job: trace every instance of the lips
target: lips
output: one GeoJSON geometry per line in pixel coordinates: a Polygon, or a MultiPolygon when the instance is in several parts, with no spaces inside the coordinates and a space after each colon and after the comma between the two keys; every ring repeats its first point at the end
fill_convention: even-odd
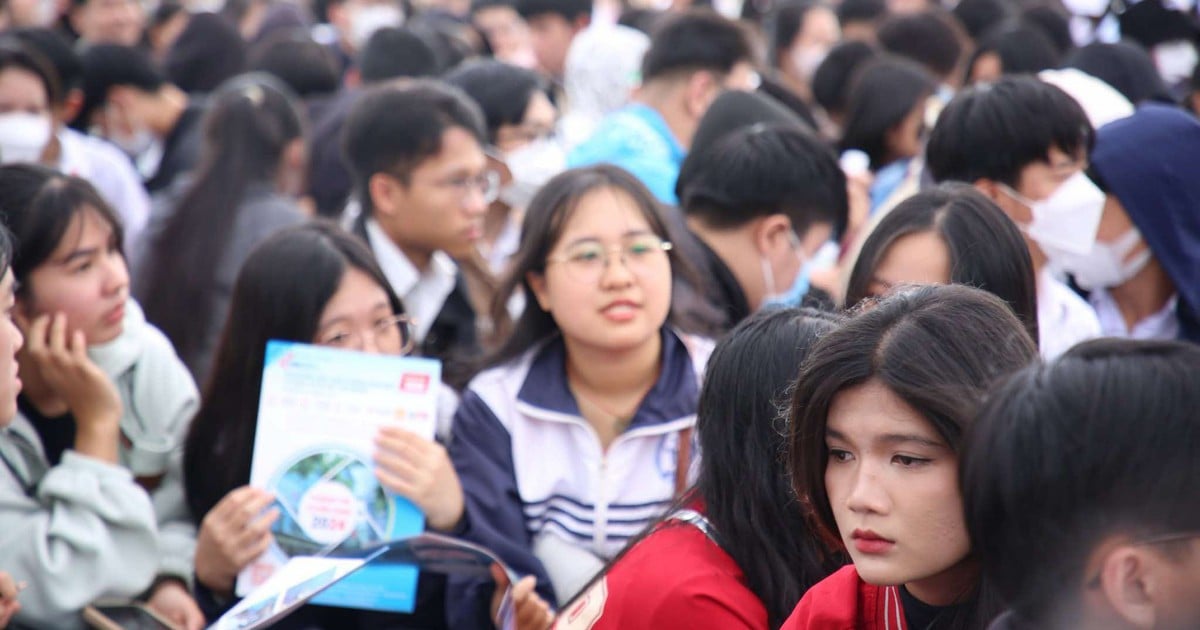
{"type": "Polygon", "coordinates": [[[639,303],[629,300],[617,300],[610,303],[601,309],[601,313],[610,320],[621,322],[628,321],[634,318],[641,307],[639,303]]]}
{"type": "Polygon", "coordinates": [[[121,322],[123,320],[125,313],[125,305],[123,302],[106,313],[104,317],[104,322],[109,325],[114,325],[121,322]]]}
{"type": "Polygon", "coordinates": [[[894,547],[895,541],[885,538],[870,530],[856,530],[851,535],[855,547],[859,552],[872,555],[885,553],[894,547]]]}

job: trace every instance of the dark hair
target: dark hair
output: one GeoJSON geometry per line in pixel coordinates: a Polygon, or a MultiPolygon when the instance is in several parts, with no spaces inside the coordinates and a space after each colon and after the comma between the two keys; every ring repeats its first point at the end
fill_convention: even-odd
{"type": "Polygon", "coordinates": [[[83,78],[83,66],[79,55],[74,51],[66,37],[57,31],[46,28],[24,28],[8,33],[19,41],[28,49],[40,55],[51,68],[58,81],[57,89],[53,89],[53,82],[47,84],[52,104],[62,104],[69,90],[82,88],[83,78]]]}
{"type": "Polygon", "coordinates": [[[746,32],[739,24],[706,10],[694,10],[664,19],[657,27],[651,38],[651,44],[642,61],[642,81],[646,82],[678,72],[710,71],[721,74],[729,73],[738,63],[753,60],[753,52],[746,32]]]}
{"type": "Polygon", "coordinates": [[[52,66],[36,48],[32,48],[19,39],[8,36],[0,36],[0,70],[18,69],[35,75],[44,87],[48,104],[53,105],[62,101],[62,94],[58,78],[52,66]]]}
{"type": "Polygon", "coordinates": [[[972,87],[960,92],[942,111],[926,145],[927,166],[935,181],[951,180],[972,183],[983,177],[1016,188],[1021,170],[1030,164],[1047,160],[1050,149],[1056,148],[1070,155],[1079,153],[1090,154],[1094,141],[1094,131],[1081,106],[1069,95],[1057,87],[1028,76],[1010,76],[991,84],[972,87]]]}
{"type": "Polygon", "coordinates": [[[386,27],[378,30],[370,36],[359,55],[358,64],[361,78],[364,83],[374,83],[402,77],[430,77],[439,73],[440,68],[437,55],[426,38],[409,28],[386,27]]]}
{"type": "Polygon", "coordinates": [[[582,17],[591,17],[593,0],[517,0],[516,5],[517,10],[521,17],[527,21],[540,16],[549,14],[560,16],[568,22],[573,22],[582,17]]]}
{"type": "Polygon", "coordinates": [[[1169,89],[1159,74],[1153,60],[1147,51],[1135,42],[1124,41],[1115,43],[1093,43],[1076,50],[1067,57],[1063,66],[1077,69],[1100,79],[1117,90],[1136,106],[1146,101],[1173,102],[1169,89]]]}
{"type": "Polygon", "coordinates": [[[1089,576],[1083,574],[1090,554],[1108,535],[1128,535],[1137,538],[1200,530],[1200,457],[1200,427],[1195,418],[1200,405],[1200,389],[1196,383],[1200,349],[1182,342],[1103,339],[1079,344],[1051,364],[1032,366],[1016,374],[990,397],[970,432],[961,470],[967,528],[986,575],[1020,618],[1047,628],[1050,617],[1069,612],[1070,600],[1089,576]]]}
{"type": "Polygon", "coordinates": [[[361,241],[331,223],[319,221],[280,231],[256,247],[243,264],[234,286],[229,315],[214,358],[214,368],[184,446],[184,479],[189,508],[197,524],[227,492],[248,483],[266,343],[271,339],[312,343],[323,310],[338,288],[347,269],[354,268],[366,273],[385,291],[395,314],[406,312],[368,249],[361,241]]]}
{"type": "Polygon", "coordinates": [[[845,229],[848,216],[848,205],[845,176],[831,150],[811,133],[795,127],[770,125],[745,128],[732,132],[698,154],[689,164],[688,187],[682,190],[681,205],[686,216],[697,218],[714,229],[728,229],[743,225],[757,218],[774,214],[785,214],[798,234],[802,234],[815,223],[830,223],[838,234],[845,229]]]}
{"type": "Polygon", "coordinates": [[[888,12],[885,0],[843,0],[837,7],[837,14],[839,21],[843,26],[852,22],[873,22],[884,18],[888,12]]]}
{"type": "Polygon", "coordinates": [[[996,295],[1009,305],[1034,341],[1038,341],[1037,296],[1036,281],[1028,248],[1021,232],[996,204],[968,184],[948,183],[921,192],[899,204],[879,222],[865,241],[851,273],[846,292],[846,305],[852,306],[872,297],[870,287],[877,269],[893,244],[908,235],[931,231],[938,235],[948,251],[950,266],[950,283],[971,286],[996,295]]]}
{"type": "Polygon", "coordinates": [[[222,15],[211,13],[197,13],[190,17],[186,26],[168,52],[164,61],[165,70],[171,82],[182,90],[189,93],[208,93],[227,80],[246,70],[246,45],[235,25],[222,15]]]}
{"type": "Polygon", "coordinates": [[[877,57],[879,53],[875,47],[864,42],[851,40],[841,42],[834,47],[818,67],[814,74],[811,87],[814,100],[830,114],[844,114],[848,106],[850,88],[858,71],[866,62],[877,57]]]}
{"type": "Polygon", "coordinates": [[[984,34],[1013,17],[1013,5],[1007,0],[961,0],[951,11],[963,26],[970,37],[975,40],[979,40],[984,34]]]}
{"type": "Polygon", "coordinates": [[[1061,58],[1074,48],[1074,42],[1070,30],[1069,16],[1065,12],[1060,5],[1048,3],[1025,8],[1021,12],[1019,18],[1021,23],[1040,30],[1050,41],[1061,58]]]}
{"type": "Polygon", "coordinates": [[[301,99],[335,93],[341,85],[341,78],[338,63],[329,48],[314,41],[302,29],[278,32],[259,43],[250,52],[249,70],[269,73],[280,79],[301,99]]]}
{"type": "Polygon", "coordinates": [[[82,54],[84,102],[79,114],[73,124],[76,128],[85,129],[90,123],[92,112],[107,101],[108,92],[112,87],[123,86],[131,87],[147,93],[155,93],[167,83],[165,76],[157,69],[148,52],[136,47],[107,44],[95,44],[87,47],[82,54]]]}
{"type": "Polygon", "coordinates": [[[7,252],[5,263],[11,263],[19,295],[26,295],[32,289],[28,280],[30,274],[48,260],[64,239],[75,217],[89,210],[93,211],[112,228],[112,247],[122,252],[123,231],[121,222],[115,212],[90,183],[78,177],[64,175],[50,168],[34,164],[13,164],[0,167],[0,217],[11,235],[13,248],[7,252]]]}
{"type": "Polygon", "coordinates": [[[369,179],[377,173],[388,171],[406,182],[409,175],[424,161],[440,152],[445,131],[450,128],[461,128],[471,133],[482,146],[487,141],[482,115],[477,105],[459,89],[431,80],[417,80],[402,86],[383,85],[371,88],[353,105],[343,131],[343,149],[355,182],[364,217],[374,211],[369,190],[369,179]]]}
{"type": "Polygon", "coordinates": [[[850,90],[841,146],[842,150],[857,149],[866,153],[870,159],[871,169],[876,170],[886,166],[895,155],[888,141],[890,132],[904,121],[915,108],[923,107],[927,98],[935,91],[938,81],[922,67],[907,59],[890,54],[865,63],[854,78],[850,90]]]}
{"type": "Polygon", "coordinates": [[[1001,27],[990,32],[980,39],[976,48],[965,67],[965,81],[970,81],[975,65],[984,55],[991,54],[998,56],[1003,74],[1035,74],[1043,70],[1057,68],[1060,62],[1060,56],[1053,43],[1040,28],[1019,24],[1006,27],[1001,27]]]}
{"type": "Polygon", "coordinates": [[[481,59],[467,62],[446,75],[444,79],[447,83],[462,90],[478,104],[485,118],[489,142],[494,143],[499,127],[521,124],[533,95],[539,92],[549,95],[548,86],[536,72],[498,61],[481,59]]]}
{"type": "Polygon", "coordinates": [[[807,17],[810,11],[817,8],[828,8],[828,6],[819,0],[786,0],[777,4],[773,11],[769,13],[763,27],[767,39],[768,51],[768,63],[773,67],[779,68],[781,55],[785,54],[796,38],[802,31],[807,17]]]}
{"type": "Polygon", "coordinates": [[[205,341],[196,330],[197,323],[209,320],[217,271],[212,261],[218,260],[232,238],[243,198],[251,185],[260,182],[274,183],[287,145],[303,136],[303,122],[288,88],[273,77],[259,73],[240,76],[217,89],[204,120],[204,143],[197,172],[161,229],[147,240],[145,257],[135,287],[147,317],[171,340],[180,356],[193,357],[205,341]]]}
{"type": "Polygon", "coordinates": [[[931,9],[917,13],[896,15],[887,18],[878,29],[878,40],[883,49],[918,62],[940,78],[945,78],[955,74],[964,50],[964,41],[967,36],[961,25],[946,11],[939,9],[931,9]]]}
{"type": "Polygon", "coordinates": [[[1149,49],[1163,43],[1179,40],[1187,41],[1195,45],[1200,37],[1200,30],[1191,9],[1183,10],[1168,7],[1166,2],[1159,2],[1134,3],[1119,15],[1119,22],[1121,35],[1149,49]]]}
{"type": "MultiPolygon", "coordinates": [[[[886,297],[857,314],[820,340],[803,366],[791,407],[789,450],[791,480],[813,528],[837,551],[843,547],[826,489],[825,476],[828,459],[825,421],[836,397],[849,388],[876,381],[928,421],[954,453],[962,453],[965,432],[994,381],[1031,363],[1038,356],[1033,341],[1005,303],[992,294],[960,285],[921,286],[886,297]]],[[[969,603],[950,619],[949,627],[984,627],[997,611],[989,593],[977,587],[969,603]]]]}
{"type": "MultiPolygon", "coordinates": [[[[501,321],[510,297],[519,290],[528,305],[515,323],[510,338],[483,364],[487,366],[500,365],[518,357],[538,343],[559,333],[559,327],[550,313],[538,307],[527,277],[530,273],[545,273],[546,259],[581,201],[592,192],[607,189],[619,190],[630,197],[655,234],[664,240],[673,241],[676,228],[671,225],[664,209],[641,181],[626,171],[616,166],[602,164],[594,166],[569,170],[554,177],[541,188],[531,201],[524,216],[519,247],[499,288],[492,309],[495,321],[501,321]]],[[[668,252],[674,278],[686,280],[693,286],[699,286],[695,272],[675,248],[668,252]]],[[[672,316],[676,318],[676,301],[672,300],[672,316]]]]}

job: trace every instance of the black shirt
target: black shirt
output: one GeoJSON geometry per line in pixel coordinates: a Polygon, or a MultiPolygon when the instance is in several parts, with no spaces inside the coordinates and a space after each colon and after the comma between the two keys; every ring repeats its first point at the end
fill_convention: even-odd
{"type": "Polygon", "coordinates": [[[69,413],[56,417],[49,417],[42,415],[24,395],[19,395],[17,401],[19,411],[31,424],[37,432],[43,447],[44,455],[51,466],[57,466],[60,462],[64,451],[73,447],[75,442],[76,426],[73,417],[69,413]]]}
{"type": "Polygon", "coordinates": [[[934,627],[935,621],[943,624],[953,617],[962,605],[941,607],[929,605],[919,600],[908,591],[904,586],[900,586],[899,591],[901,602],[908,628],[912,630],[928,630],[934,627]]]}
{"type": "Polygon", "coordinates": [[[154,175],[144,182],[147,191],[152,194],[169,188],[179,175],[189,172],[197,165],[202,144],[201,123],[206,110],[204,103],[192,96],[192,100],[181,114],[174,127],[163,141],[163,154],[157,170],[154,175]]]}

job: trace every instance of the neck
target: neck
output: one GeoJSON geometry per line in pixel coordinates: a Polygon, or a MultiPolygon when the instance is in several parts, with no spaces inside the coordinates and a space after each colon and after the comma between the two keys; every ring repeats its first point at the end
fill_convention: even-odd
{"type": "Polygon", "coordinates": [[[147,123],[152,133],[160,138],[165,138],[175,127],[189,103],[189,99],[186,93],[171,84],[164,84],[153,96],[155,104],[153,117],[147,123]]]}
{"type": "Polygon", "coordinates": [[[811,104],[813,100],[812,94],[809,85],[802,81],[795,78],[792,73],[780,69],[777,73],[776,76],[786,87],[802,101],[806,104],[811,104]]]}
{"type": "Polygon", "coordinates": [[[22,349],[17,355],[18,363],[18,372],[22,381],[22,394],[31,405],[44,417],[52,418],[60,416],[69,412],[69,408],[66,402],[44,379],[34,363],[28,355],[26,350],[22,349]]]}
{"type": "Polygon", "coordinates": [[[684,101],[683,88],[671,81],[667,84],[653,83],[643,86],[634,101],[655,109],[664,119],[675,140],[686,149],[689,148],[699,122],[687,113],[684,101]]]}
{"type": "Polygon", "coordinates": [[[512,210],[507,204],[497,201],[490,205],[484,217],[483,232],[483,241],[489,249],[494,246],[500,235],[508,224],[512,210]]]}
{"type": "Polygon", "coordinates": [[[636,397],[634,407],[657,380],[661,369],[662,338],[656,330],[652,338],[632,348],[621,350],[604,349],[577,342],[565,336],[566,354],[566,370],[569,381],[573,387],[610,403],[613,408],[620,408],[632,397],[636,397]]]}
{"type": "Polygon", "coordinates": [[[1176,287],[1159,262],[1152,257],[1144,268],[1124,284],[1108,289],[1121,313],[1127,329],[1131,330],[1137,323],[1162,310],[1176,292],[1176,287]]]}
{"type": "Polygon", "coordinates": [[[762,303],[769,288],[764,286],[764,279],[760,261],[746,255],[747,251],[756,251],[742,229],[723,230],[711,228],[701,221],[688,217],[687,222],[688,226],[722,261],[730,270],[745,296],[751,308],[756,309],[762,303]]]}
{"type": "Polygon", "coordinates": [[[1041,273],[1047,262],[1047,258],[1038,245],[1030,237],[1024,236],[1031,259],[1035,277],[1041,273]]]}
{"type": "Polygon", "coordinates": [[[397,235],[391,224],[392,218],[382,218],[376,213],[375,218],[376,223],[387,237],[420,273],[424,273],[429,268],[434,250],[416,246],[408,243],[397,235]]]}
{"type": "Polygon", "coordinates": [[[968,557],[951,567],[937,574],[924,579],[906,583],[905,587],[911,595],[920,601],[932,606],[942,607],[965,603],[974,596],[979,580],[979,567],[977,561],[968,557]]]}

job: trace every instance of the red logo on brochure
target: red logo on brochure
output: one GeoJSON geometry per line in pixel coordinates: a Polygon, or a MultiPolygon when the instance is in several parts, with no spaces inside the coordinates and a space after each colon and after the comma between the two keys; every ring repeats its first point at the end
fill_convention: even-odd
{"type": "Polygon", "coordinates": [[[428,374],[416,373],[406,373],[401,376],[399,388],[402,392],[412,394],[423,394],[427,392],[430,386],[430,377],[428,374]]]}

